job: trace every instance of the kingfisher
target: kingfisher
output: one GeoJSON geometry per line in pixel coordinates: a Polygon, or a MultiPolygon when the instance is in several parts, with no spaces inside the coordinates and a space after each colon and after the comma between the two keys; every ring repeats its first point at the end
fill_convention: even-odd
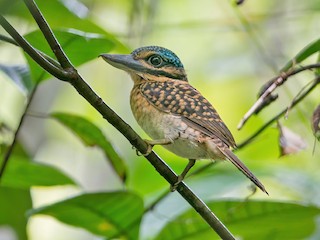
{"type": "Polygon", "coordinates": [[[205,97],[196,89],[189,84],[186,72],[182,63],[176,54],[168,49],[157,46],[147,46],[136,49],[130,54],[101,54],[100,56],[109,64],[128,73],[133,81],[133,86],[130,96],[130,101],[131,109],[136,120],[141,127],[153,140],[146,140],[150,149],[144,155],[150,154],[154,145],[162,145],[170,151],[179,156],[189,159],[188,164],[180,175],[178,175],[177,182],[170,188],[174,191],[198,159],[228,160],[236,167],[258,187],[264,192],[268,194],[264,186],[257,178],[240,160],[231,150],[236,148],[236,143],[231,133],[215,109],[205,97]]]}

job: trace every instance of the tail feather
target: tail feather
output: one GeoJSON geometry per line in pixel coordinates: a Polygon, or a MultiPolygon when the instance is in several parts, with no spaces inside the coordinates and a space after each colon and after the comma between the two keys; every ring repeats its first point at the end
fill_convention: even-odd
{"type": "Polygon", "coordinates": [[[229,160],[248,178],[258,187],[264,192],[269,195],[264,186],[255,176],[240,160],[230,149],[226,148],[222,149],[220,149],[220,150],[225,157],[229,160]]]}

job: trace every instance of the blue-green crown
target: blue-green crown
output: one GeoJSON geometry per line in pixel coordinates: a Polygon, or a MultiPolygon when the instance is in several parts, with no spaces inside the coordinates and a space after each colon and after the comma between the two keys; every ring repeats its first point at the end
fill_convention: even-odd
{"type": "Polygon", "coordinates": [[[169,63],[170,63],[177,67],[182,68],[183,68],[183,65],[177,55],[170,50],[159,46],[145,46],[147,47],[142,47],[135,50],[131,53],[133,56],[137,55],[142,52],[146,52],[150,51],[160,55],[163,58],[169,63]]]}

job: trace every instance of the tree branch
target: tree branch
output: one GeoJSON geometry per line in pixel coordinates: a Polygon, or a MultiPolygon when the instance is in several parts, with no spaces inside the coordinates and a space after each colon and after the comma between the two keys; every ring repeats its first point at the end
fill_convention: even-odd
{"type": "MultiPolygon", "coordinates": [[[[61,68],[60,64],[55,60],[49,56],[42,52],[36,49],[35,49],[38,53],[48,61],[58,68],[61,68]]],[[[20,47],[18,43],[13,39],[8,37],[1,34],[0,35],[0,41],[3,41],[14,45],[18,47],[20,47]]]]}
{"type": "Polygon", "coordinates": [[[64,81],[68,78],[70,74],[66,71],[64,71],[60,68],[56,66],[45,58],[24,39],[7,21],[1,14],[0,16],[0,24],[9,34],[24,51],[36,62],[45,70],[54,76],[64,81]]]}
{"type": "Polygon", "coordinates": [[[269,100],[268,99],[268,98],[276,88],[282,85],[289,77],[309,69],[320,68],[320,63],[315,63],[317,64],[312,64],[287,71],[282,73],[268,82],[268,86],[261,94],[259,98],[248,111],[241,120],[237,127],[239,131],[240,130],[251,116],[257,112],[257,110],[261,111],[259,110],[268,105],[264,103],[269,100]]]}
{"type": "MultiPolygon", "coordinates": [[[[142,153],[146,153],[148,149],[148,146],[144,140],[125,122],[110,108],[106,105],[100,97],[95,94],[95,93],[85,81],[79,76],[77,80],[71,82],[76,89],[96,110],[100,112],[102,116],[126,137],[129,141],[138,151],[142,153]]],[[[199,213],[216,232],[222,239],[235,239],[229,231],[223,224],[206,205],[201,199],[197,197],[195,193],[182,182],[178,185],[177,190],[185,200],[187,200],[192,207],[199,213]]],[[[146,158],[165,179],[172,185],[177,182],[177,176],[164,161],[153,152],[151,152],[146,158]]]]}
{"type": "MultiPolygon", "coordinates": [[[[17,42],[25,51],[32,58],[42,67],[51,74],[64,81],[67,81],[72,84],[77,91],[110,123],[127,138],[130,143],[141,153],[146,153],[148,149],[147,143],[125,122],[108,106],[103,101],[91,88],[77,72],[68,61],[62,49],[56,40],[51,30],[34,2],[30,0],[25,0],[25,2],[32,13],[51,48],[54,52],[59,62],[66,70],[58,69],[45,59],[13,29],[9,23],[1,16],[0,21],[1,24],[5,29],[17,42]]],[[[215,231],[222,239],[231,240],[235,239],[231,233],[198,196],[188,187],[182,182],[178,185],[177,190],[181,195],[202,217],[215,231]]],[[[151,152],[146,158],[165,179],[172,185],[177,182],[177,176],[169,167],[166,163],[153,152],[151,152]]]]}
{"type": "Polygon", "coordinates": [[[24,0],[25,3],[33,17],[34,18],[43,34],[52,50],[63,69],[74,69],[70,61],[64,52],[61,46],[55,36],[53,32],[46,21],[35,2],[32,0],[24,0]]]}
{"type": "Polygon", "coordinates": [[[19,46],[19,44],[13,39],[4,35],[0,34],[0,41],[2,41],[13,44],[14,45],[19,46]]]}
{"type": "Polygon", "coordinates": [[[271,119],[266,123],[258,130],[251,136],[247,139],[238,145],[239,148],[242,148],[253,141],[256,137],[260,134],[269,126],[274,122],[278,120],[279,118],[287,113],[288,109],[293,107],[303,100],[320,82],[320,76],[319,76],[315,78],[312,83],[306,90],[293,100],[289,107],[288,107],[284,109],[279,113],[271,119]]]}

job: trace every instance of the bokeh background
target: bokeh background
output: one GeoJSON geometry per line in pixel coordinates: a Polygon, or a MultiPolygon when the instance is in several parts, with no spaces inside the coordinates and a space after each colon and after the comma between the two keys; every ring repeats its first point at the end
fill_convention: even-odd
{"type": "MultiPolygon", "coordinates": [[[[179,56],[188,74],[189,82],[203,94],[215,107],[239,143],[245,140],[277,113],[289,105],[300,89],[314,78],[311,71],[290,78],[287,83],[278,90],[279,99],[257,116],[253,116],[241,131],[237,131],[237,124],[254,102],[261,86],[277,74],[279,70],[306,45],[319,37],[320,3],[315,0],[304,1],[294,0],[277,1],[263,0],[258,1],[246,0],[242,6],[236,6],[234,1],[210,0],[186,1],[154,0],[85,0],[81,1],[61,0],[62,4],[80,17],[89,19],[113,35],[126,46],[113,53],[128,53],[139,46],[156,45],[167,47],[179,56]]],[[[20,134],[19,139],[34,160],[55,166],[77,182],[79,186],[35,187],[31,189],[33,207],[40,207],[81,193],[129,189],[141,195],[147,204],[170,186],[143,157],[138,157],[128,141],[108,123],[69,85],[55,79],[50,79],[39,86],[20,134]],[[74,113],[86,117],[101,128],[128,166],[128,178],[125,188],[107,163],[102,152],[96,148],[85,147],[78,138],[57,122],[42,116],[55,111],[74,113]]],[[[294,154],[280,157],[279,140],[279,131],[275,123],[244,148],[239,149],[236,153],[264,184],[268,190],[270,197],[258,191],[251,199],[282,200],[320,206],[320,161],[320,148],[312,133],[311,126],[312,112],[320,101],[318,88],[300,104],[291,110],[287,118],[281,118],[280,123],[298,134],[307,145],[304,149],[294,154]]],[[[112,67],[98,57],[88,63],[79,67],[79,71],[94,90],[128,123],[145,138],[149,138],[135,122],[129,106],[129,95],[132,83],[127,74],[112,67]]],[[[201,174],[185,181],[203,200],[240,198],[250,195],[250,182],[229,163],[216,164],[201,174]]],[[[103,239],[84,230],[66,225],[48,216],[36,215],[30,218],[27,227],[29,238],[35,240],[78,239],[103,239]]],[[[0,73],[0,120],[12,129],[16,129],[26,102],[25,95],[5,74],[0,73]]],[[[172,193],[144,218],[140,235],[141,239],[151,239],[166,222],[190,206],[176,193],[172,193]]],[[[15,6],[21,9],[21,16],[8,14],[8,18],[21,34],[25,34],[37,28],[21,1],[14,1],[15,6]]],[[[25,59],[20,49],[0,43],[0,62],[4,64],[25,64],[25,59]]],[[[172,154],[161,147],[155,147],[155,151],[179,174],[188,161],[172,154]]],[[[11,142],[12,134],[1,135],[1,142],[11,142]]],[[[198,161],[195,168],[208,164],[209,160],[198,161]]],[[[15,239],[11,229],[3,229],[11,239],[15,239]]],[[[307,61],[314,63],[316,56],[307,61]]],[[[318,232],[313,239],[320,236],[318,232]]],[[[0,33],[4,34],[2,27],[0,33]]]]}

